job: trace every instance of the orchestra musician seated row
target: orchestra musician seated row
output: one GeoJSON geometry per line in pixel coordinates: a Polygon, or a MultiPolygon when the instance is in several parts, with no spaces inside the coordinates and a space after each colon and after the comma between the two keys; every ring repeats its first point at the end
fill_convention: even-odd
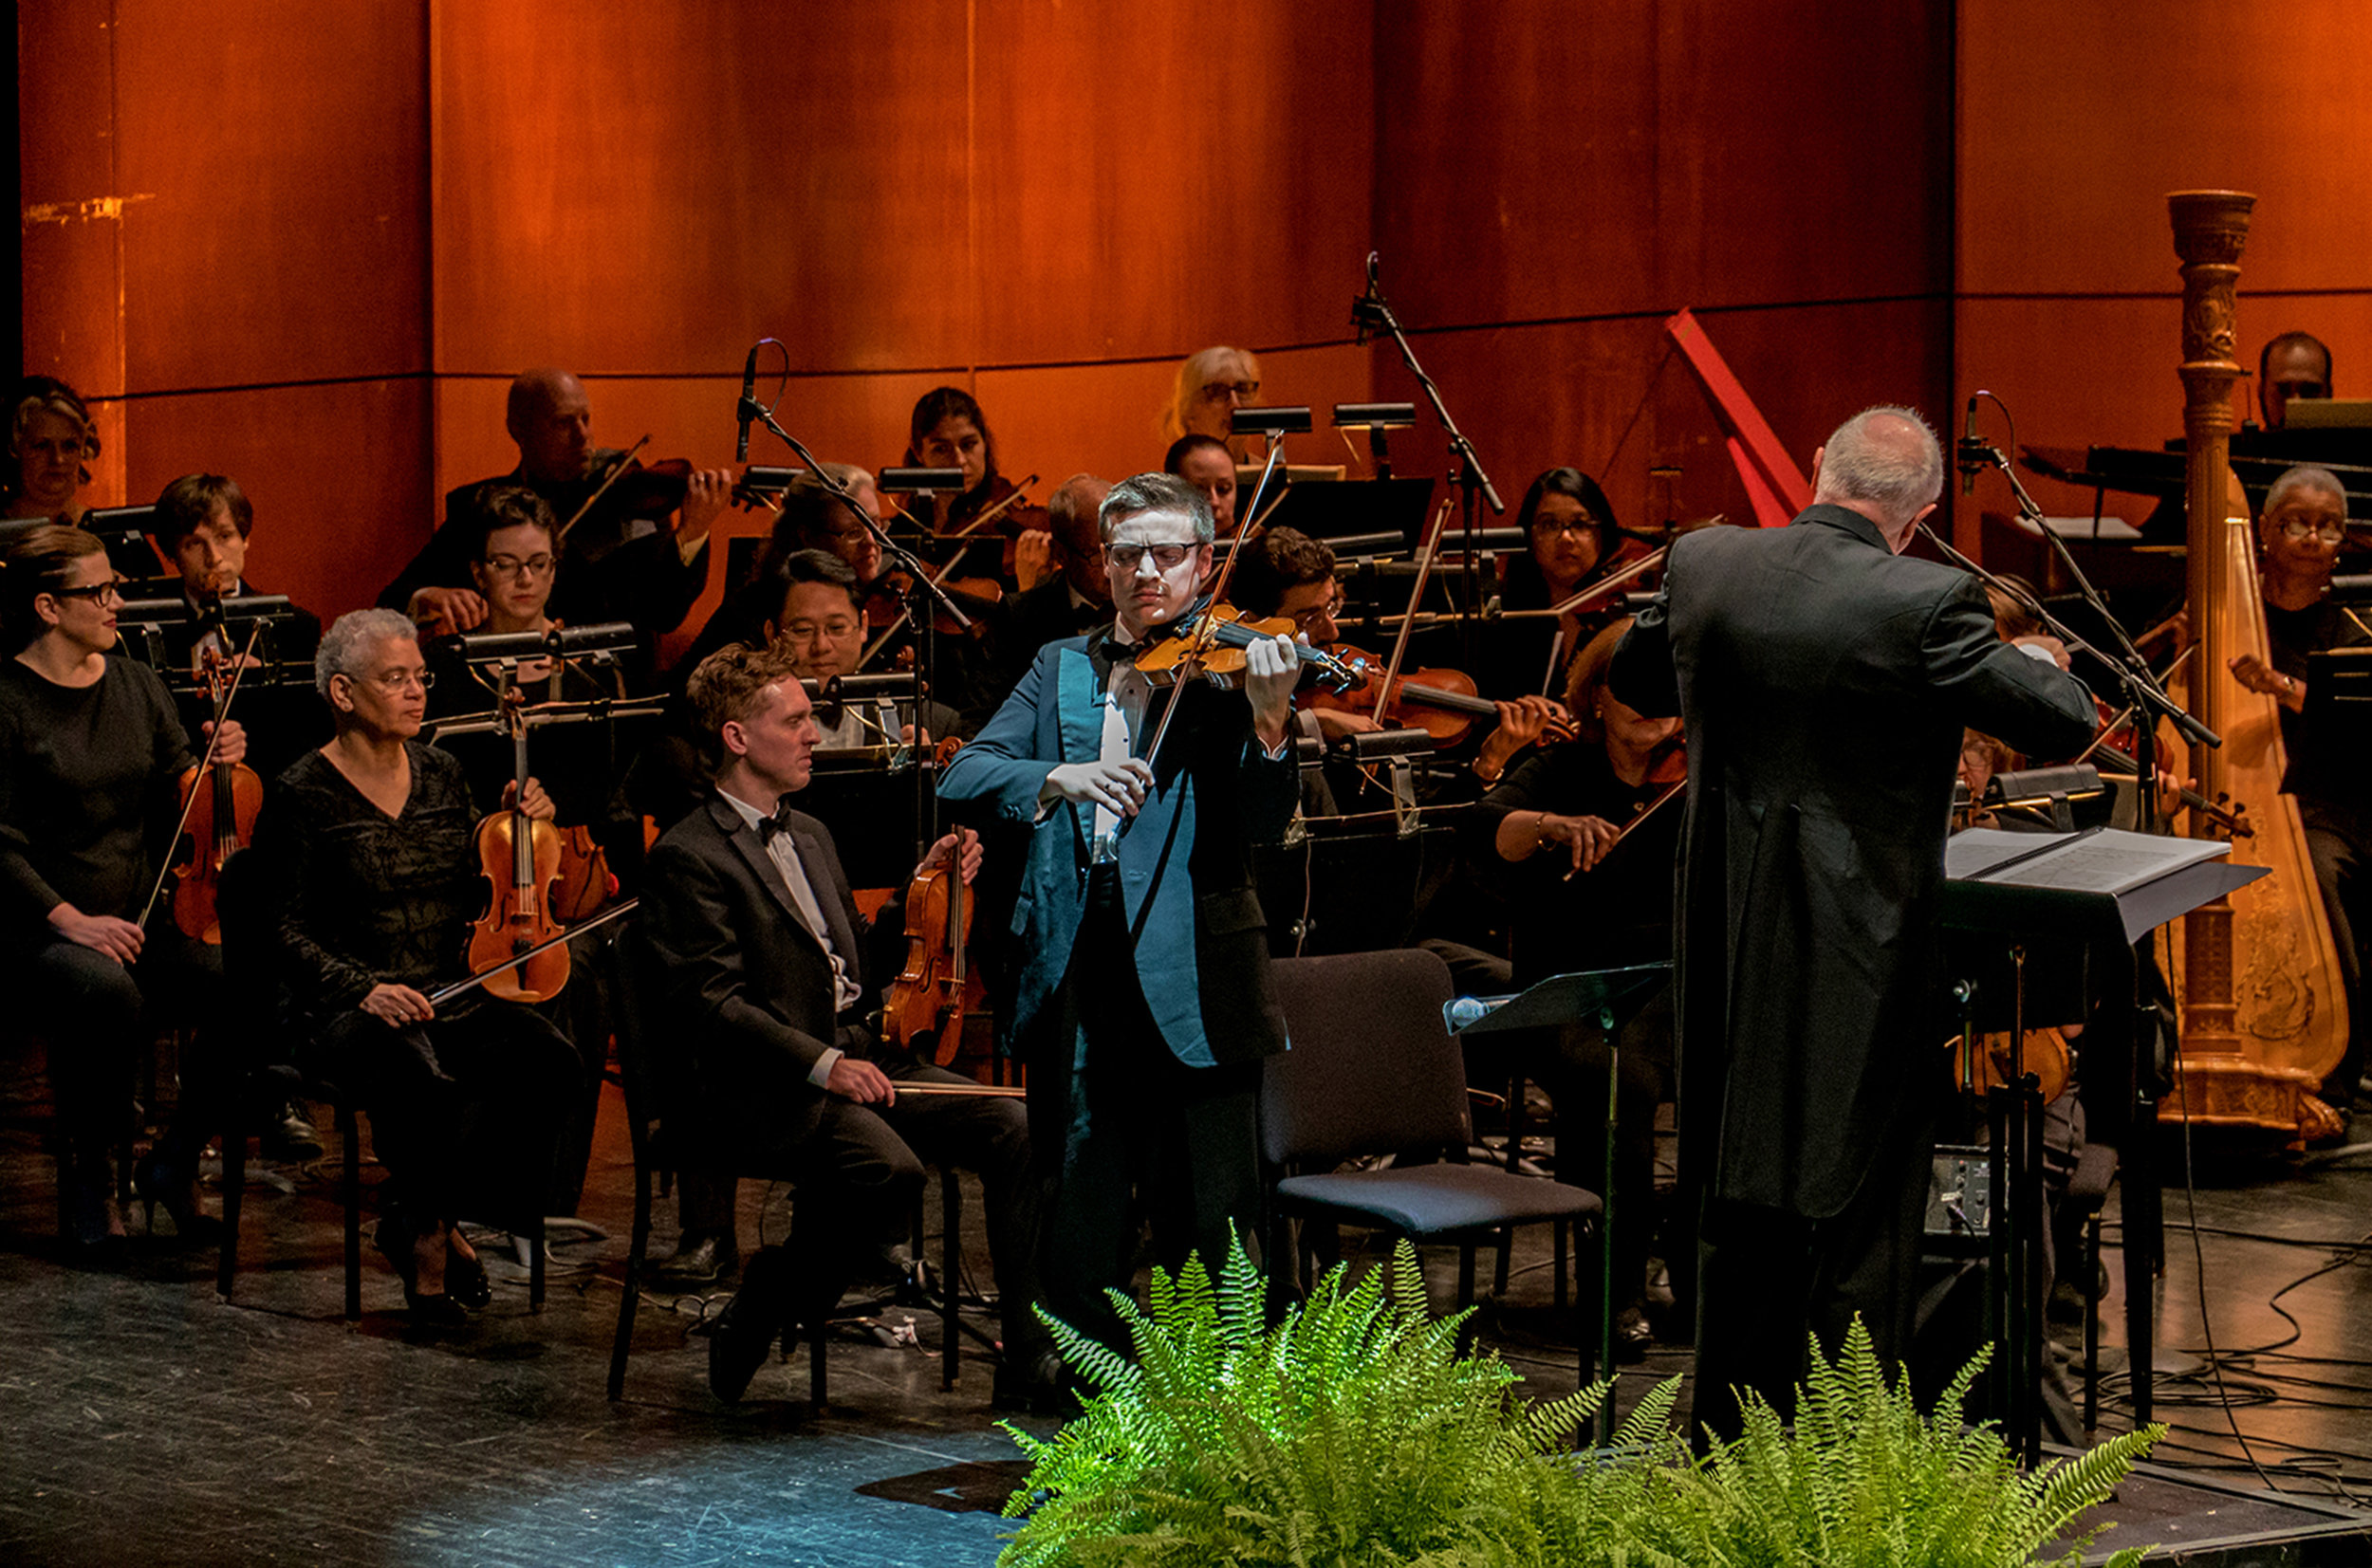
{"type": "MultiPolygon", "coordinates": [[[[6,901],[0,961],[23,1013],[46,1041],[63,1154],[60,1233],[76,1256],[101,1266],[120,1263],[126,1231],[116,1203],[115,1153],[132,1133],[136,1075],[159,1006],[168,1003],[195,1026],[175,1118],[133,1176],[141,1197],[167,1209],[182,1236],[196,1240],[213,1227],[197,1201],[197,1154],[219,1126],[236,1074],[217,1024],[221,996],[221,952],[164,921],[144,927],[180,802],[182,780],[197,762],[171,697],[157,673],[136,661],[114,656],[121,584],[98,536],[54,522],[17,533],[0,559],[0,626],[12,655],[0,668],[0,895],[6,901]]],[[[220,725],[213,757],[228,766],[246,755],[247,736],[236,719],[220,725]]]]}
{"type": "Polygon", "coordinates": [[[2363,613],[2331,598],[2332,581],[2347,526],[2347,493],[2329,470],[2299,465],[2280,473],[2267,492],[2257,525],[2258,560],[2270,661],[2247,653],[2230,659],[2233,675],[2247,689],[2275,698],[2288,765],[2280,787],[2296,801],[2324,909],[2330,923],[2350,1024],[2346,1052],[2318,1093],[2323,1101],[2344,1114],[2359,1098],[2372,1026],[2361,987],[2372,944],[2372,807],[2366,802],[2362,773],[2347,760],[2355,748],[2346,736],[2316,736],[2307,722],[2309,656],[2319,652],[2372,644],[2372,631],[2363,613]]]}
{"type": "MultiPolygon", "coordinates": [[[[642,723],[582,710],[627,696],[636,650],[594,659],[528,656],[500,667],[470,662],[460,638],[447,637],[425,646],[426,666],[433,678],[424,709],[437,747],[461,763],[472,804],[480,819],[500,809],[517,776],[519,750],[507,726],[448,731],[447,725],[485,716],[508,700],[517,710],[552,703],[580,715],[529,727],[526,746],[559,830],[561,906],[553,916],[582,919],[615,896],[631,896],[638,887],[645,841],[641,821],[623,788],[625,764],[644,735],[642,723]]],[[[540,495],[525,486],[481,486],[469,496],[472,584],[488,610],[477,635],[548,635],[561,627],[548,608],[565,572],[550,508],[540,495]]],[[[538,1005],[576,1046],[583,1060],[580,1098],[566,1108],[548,1198],[550,1214],[573,1214],[590,1156],[600,1085],[611,1032],[609,968],[617,932],[607,930],[583,934],[570,943],[570,977],[559,998],[538,1005]]]]}
{"type": "MultiPolygon", "coordinates": [[[[980,1174],[1007,1349],[998,1393],[1009,1403],[1034,1400],[1051,1345],[1034,1316],[1039,1191],[1024,1113],[1012,1101],[943,1093],[973,1084],[880,1041],[873,1016],[881,974],[895,971],[878,943],[900,932],[903,912],[894,900],[869,927],[859,915],[828,827],[791,805],[809,781],[818,732],[811,704],[787,654],[732,645],[704,660],[686,687],[713,786],[704,801],[653,847],[636,941],[649,1012],[679,1025],[653,1036],[679,1148],[718,1152],[715,1167],[694,1161],[680,1173],[681,1255],[701,1253],[711,1273],[728,1272],[737,1252],[732,1217],[735,1172],[793,1179],[800,1194],[788,1242],[750,1258],[737,1294],[711,1336],[710,1382],[718,1398],[736,1401],[788,1323],[815,1327],[853,1282],[898,1272],[897,1247],[922,1184],[921,1160],[955,1162],[980,1174]]],[[[951,833],[934,844],[918,871],[951,863],[966,882],[978,871],[977,840],[951,833]]]]}
{"type": "MultiPolygon", "coordinates": [[[[432,994],[465,976],[463,933],[486,896],[472,840],[478,817],[460,761],[419,741],[431,679],[413,620],[393,610],[358,610],[340,618],[324,637],[316,661],[316,689],[334,715],[334,738],[286,771],[259,820],[253,852],[269,869],[279,960],[300,1064],[358,1098],[390,1179],[380,1188],[377,1245],[397,1272],[417,1326],[455,1327],[491,1298],[484,1270],[455,1222],[465,1214],[526,1231],[548,1210],[552,1150],[568,1108],[580,1102],[584,1066],[567,1039],[534,1008],[475,988],[440,1003],[432,994]]],[[[553,803],[532,778],[524,790],[505,790],[533,820],[549,821],[553,803]]]]}
{"type": "Polygon", "coordinates": [[[591,445],[591,405],[578,378],[548,366],[524,372],[510,383],[505,426],[520,458],[510,474],[458,487],[445,497],[445,520],[422,549],[379,595],[380,606],[403,610],[434,633],[473,631],[489,613],[470,573],[472,495],[483,486],[522,485],[541,496],[562,526],[561,554],[568,563],[567,587],[553,608],[563,620],[581,625],[625,619],[651,639],[680,625],[707,580],[710,531],[730,504],[731,479],[724,470],[689,470],[679,486],[639,487],[624,475],[628,453],[591,445]],[[614,474],[623,481],[603,492],[614,474]]]}
{"type": "MultiPolygon", "coordinates": [[[[1574,662],[1568,692],[1574,738],[1529,751],[1486,792],[1464,825],[1469,853],[1484,863],[1510,907],[1512,982],[1519,990],[1562,973],[1669,962],[1673,954],[1673,881],[1681,815],[1675,794],[1686,778],[1679,719],[1642,715],[1605,689],[1605,672],[1628,618],[1602,629],[1574,662]]],[[[1674,1095],[1676,1063],[1670,994],[1665,990],[1611,1041],[1601,1029],[1571,1024],[1536,1041],[1516,1034],[1506,1047],[1553,1101],[1557,1179],[1597,1190],[1606,1169],[1606,1088],[1610,1064],[1618,1074],[1614,1188],[1619,1196],[1610,1243],[1616,1284],[1615,1340],[1625,1357],[1642,1354],[1655,1337],[1645,1312],[1648,1261],[1654,1243],[1655,1124],[1658,1107],[1674,1095]]],[[[1686,1279],[1685,1261],[1667,1245],[1677,1282],[1686,1279]]],[[[1687,1245],[1684,1221],[1675,1236],[1687,1245]]]]}
{"type": "Polygon", "coordinates": [[[92,479],[88,464],[100,454],[100,441],[88,405],[73,388],[50,376],[29,375],[19,378],[11,404],[9,466],[0,474],[0,541],[24,530],[10,522],[46,521],[79,524],[86,507],[80,494],[92,479]]]}

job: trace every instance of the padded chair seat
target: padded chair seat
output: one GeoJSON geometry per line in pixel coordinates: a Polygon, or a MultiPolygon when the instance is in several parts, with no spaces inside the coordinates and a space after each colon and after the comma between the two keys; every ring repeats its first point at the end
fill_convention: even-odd
{"type": "Polygon", "coordinates": [[[1597,1195],[1577,1188],[1480,1165],[1437,1164],[1384,1170],[1294,1176],[1279,1181],[1274,1193],[1284,1205],[1367,1214],[1380,1224],[1414,1238],[1495,1229],[1506,1226],[1599,1215],[1603,1207],[1597,1195]]]}

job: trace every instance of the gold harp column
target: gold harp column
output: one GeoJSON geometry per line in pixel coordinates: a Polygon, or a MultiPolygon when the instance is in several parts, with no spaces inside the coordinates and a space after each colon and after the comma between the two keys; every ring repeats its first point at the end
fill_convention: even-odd
{"type": "MultiPolygon", "coordinates": [[[[2221,672],[2231,655],[2228,554],[2230,392],[2243,369],[2235,360],[2236,286],[2254,195],[2233,191],[2175,192],[2167,196],[2183,283],[2181,378],[2185,392],[2187,584],[2191,623],[2198,639],[2190,685],[2192,713],[2212,730],[2224,731],[2223,682],[2205,673],[2221,672]]],[[[2235,1024],[2231,902],[2221,897],[2184,918],[2185,1051],[2223,1055],[2242,1049],[2235,1024]]],[[[2194,745],[2191,759],[2199,792],[2214,800],[2223,785],[2223,761],[2217,748],[2194,745]]]]}

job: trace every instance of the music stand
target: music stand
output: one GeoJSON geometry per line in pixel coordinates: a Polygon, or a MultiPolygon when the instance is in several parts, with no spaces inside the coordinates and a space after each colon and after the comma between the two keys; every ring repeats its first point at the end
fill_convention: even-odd
{"type": "Polygon", "coordinates": [[[1400,478],[1292,484],[1269,512],[1269,526],[1288,526],[1320,541],[1388,531],[1398,534],[1409,551],[1420,545],[1436,482],[1433,477],[1400,478]]]}
{"type": "MultiPolygon", "coordinates": [[[[1513,996],[1501,998],[1457,998],[1443,1005],[1444,1019],[1455,1037],[1510,1030],[1561,1028],[1567,1025],[1595,1026],[1603,1032],[1608,1050],[1604,1154],[1601,1194],[1602,1208],[1599,1367],[1610,1375],[1613,1368],[1614,1227],[1618,1223],[1615,1187],[1621,1030],[1666,986],[1672,970],[1668,961],[1602,970],[1570,972],[1547,979],[1513,996]]],[[[1612,1399],[1602,1402],[1598,1414],[1598,1440],[1603,1445],[1611,1438],[1612,1399]]],[[[1515,1153],[1510,1146],[1510,1171],[1515,1153]]]]}
{"type": "MultiPolygon", "coordinates": [[[[2078,987],[2088,953],[2123,956],[2096,990],[2103,997],[2121,987],[2133,996],[2122,1032],[2111,1025],[2086,1033],[2085,1046],[2123,1052],[2120,1162],[2124,1179],[2126,1322],[2136,1424],[2152,1419],[2152,1277],[2159,1221],[2158,1181],[2150,1145],[2156,1128],[2159,1087],[2140,1061],[2145,1005],[2134,946],[2157,927],[2267,875],[2270,868],[2227,863],[2228,844],[2094,828],[2066,835],[1971,830],[1948,839],[1939,925],[1970,950],[1995,949],[2010,967],[2010,987],[1986,990],[1977,963],[1960,962],[1972,1026],[1979,1010],[2006,1011],[2016,1061],[2024,1062],[2024,1028],[2031,1007],[2025,965],[2038,953],[2076,953],[2078,987]]],[[[2002,1166],[1993,1187],[2011,1202],[1997,1205],[1991,1244],[1997,1269],[1988,1292],[2007,1360],[2000,1387],[2004,1436],[2029,1466],[2040,1454],[2040,1408],[2035,1383],[2041,1356],[2043,1284],[2032,1250],[2041,1212],[2039,1156],[2041,1106],[2029,1074],[1989,1107],[1998,1126],[2002,1166]]],[[[2065,1011],[2064,1000],[2042,1010],[2065,1011]]]]}

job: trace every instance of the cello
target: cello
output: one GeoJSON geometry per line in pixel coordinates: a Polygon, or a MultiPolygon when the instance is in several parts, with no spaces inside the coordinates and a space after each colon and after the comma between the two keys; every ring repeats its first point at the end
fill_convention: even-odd
{"type": "Polygon", "coordinates": [[[2286,764],[2276,698],[2244,689],[2227,668],[2236,655],[2270,653],[2250,509],[2228,467],[2229,390],[2241,372],[2233,358],[2236,266],[2254,197],[2230,192],[2193,192],[2169,197],[2185,286],[2182,377],[2186,397],[2189,605],[2198,647],[2191,664],[2191,712],[2225,740],[2221,748],[2195,747],[2191,764],[2200,795],[2259,802],[2252,837],[2233,841],[2232,862],[2267,866],[2271,874],[2183,917],[2171,973],[2181,1042],[2173,1093],[2161,1107],[2161,1117],[2205,1124],[2263,1128],[2292,1137],[2333,1130],[2337,1118],[2313,1094],[2345,1051],[2349,1014],[2337,954],[2294,800],[2278,792],[2286,764]]]}

